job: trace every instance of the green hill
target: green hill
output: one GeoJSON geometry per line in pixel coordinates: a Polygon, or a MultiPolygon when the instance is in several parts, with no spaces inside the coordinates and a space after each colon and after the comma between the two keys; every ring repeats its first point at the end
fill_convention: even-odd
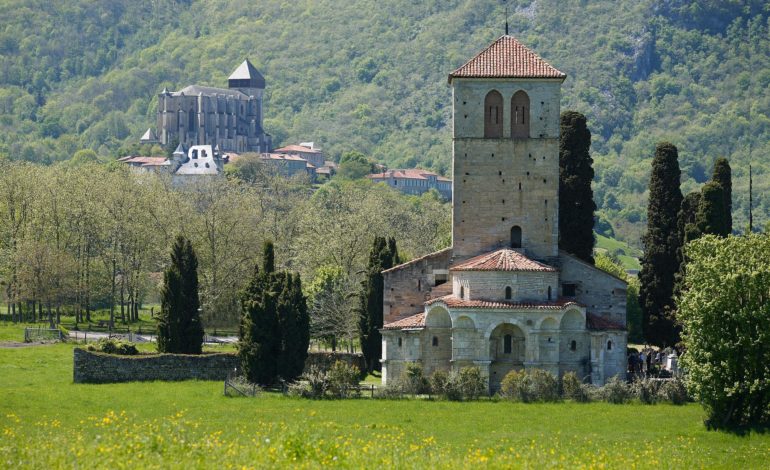
{"type": "MultiPolygon", "coordinates": [[[[446,1],[302,0],[294,2],[226,0],[158,0],[150,2],[63,0],[57,2],[1,0],[0,9],[0,152],[13,159],[49,162],[70,158],[77,149],[88,147],[107,157],[125,153],[154,122],[157,93],[164,87],[175,90],[192,83],[224,86],[228,73],[247,56],[267,78],[265,125],[277,144],[313,139],[334,158],[349,150],[358,150],[392,166],[421,166],[447,173],[451,163],[450,121],[451,92],[446,83],[447,74],[503,33],[504,9],[502,1],[452,0],[446,1]]],[[[511,33],[569,76],[564,85],[563,109],[575,109],[587,114],[592,132],[596,172],[595,197],[602,217],[611,223],[615,236],[637,247],[645,216],[646,185],[655,142],[666,139],[679,146],[684,191],[693,190],[709,177],[713,160],[726,155],[734,166],[734,225],[741,230],[747,221],[748,162],[751,156],[755,170],[755,221],[762,226],[770,217],[770,160],[770,40],[768,36],[769,5],[764,1],[606,0],[523,0],[511,2],[511,33]]]]}

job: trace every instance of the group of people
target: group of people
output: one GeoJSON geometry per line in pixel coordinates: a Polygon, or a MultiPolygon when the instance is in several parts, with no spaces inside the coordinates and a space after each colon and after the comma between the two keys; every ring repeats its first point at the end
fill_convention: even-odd
{"type": "Polygon", "coordinates": [[[662,370],[667,369],[666,359],[671,354],[677,354],[673,348],[657,349],[646,345],[640,352],[633,348],[629,348],[628,359],[628,370],[629,376],[648,377],[658,373],[662,370]]]}

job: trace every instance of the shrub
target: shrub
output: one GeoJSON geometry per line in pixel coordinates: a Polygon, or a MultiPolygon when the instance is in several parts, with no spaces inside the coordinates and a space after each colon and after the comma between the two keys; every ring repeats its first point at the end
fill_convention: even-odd
{"type": "Polygon", "coordinates": [[[416,363],[408,363],[401,375],[401,382],[403,385],[403,392],[414,395],[425,393],[428,391],[429,387],[428,380],[423,375],[422,367],[416,363]]]}
{"type": "Polygon", "coordinates": [[[558,382],[555,376],[545,370],[539,369],[533,369],[522,371],[512,371],[507,374],[502,381],[500,395],[505,398],[515,401],[519,401],[527,403],[537,401],[550,402],[557,401],[559,397],[558,388],[558,382]]]}
{"type": "Polygon", "coordinates": [[[98,341],[93,349],[89,347],[89,350],[94,350],[109,354],[124,355],[135,355],[140,354],[135,345],[135,344],[110,338],[108,339],[102,339],[98,341]]]}
{"type": "Polygon", "coordinates": [[[389,399],[398,399],[403,398],[403,384],[399,380],[395,380],[387,383],[387,385],[382,387],[377,388],[376,395],[374,395],[378,398],[389,399]]]}
{"type": "Polygon", "coordinates": [[[649,379],[644,379],[636,380],[631,387],[633,394],[637,398],[644,404],[655,404],[660,398],[659,393],[660,381],[649,379]]]}
{"type": "Polygon", "coordinates": [[[674,379],[665,381],[660,387],[658,391],[659,398],[675,405],[683,405],[690,399],[684,382],[678,378],[674,379]]]}
{"type": "Polygon", "coordinates": [[[329,387],[329,382],[326,371],[312,365],[309,370],[300,376],[300,381],[289,384],[289,393],[293,395],[317,399],[325,397],[327,391],[329,387]]]}
{"type": "Polygon", "coordinates": [[[343,361],[336,361],[329,370],[327,374],[328,384],[328,389],[334,398],[347,398],[353,395],[358,395],[359,392],[357,387],[359,380],[359,376],[360,372],[358,368],[343,361]]]}
{"type": "Polygon", "coordinates": [[[564,398],[573,400],[577,402],[586,402],[590,401],[590,389],[586,384],[582,384],[575,372],[566,372],[562,378],[562,395],[564,398]]]}
{"type": "Polygon", "coordinates": [[[446,396],[447,386],[450,378],[448,373],[442,370],[438,370],[433,373],[430,379],[430,389],[432,394],[446,396]]]}
{"type": "Polygon", "coordinates": [[[470,367],[462,367],[456,377],[457,384],[457,388],[463,399],[472,400],[478,399],[482,395],[486,393],[487,389],[486,381],[482,375],[481,371],[478,367],[472,366],[470,367]]]}
{"type": "Polygon", "coordinates": [[[631,389],[627,383],[618,376],[614,376],[602,387],[601,392],[602,398],[609,403],[618,404],[628,403],[632,395],[631,389]]]}

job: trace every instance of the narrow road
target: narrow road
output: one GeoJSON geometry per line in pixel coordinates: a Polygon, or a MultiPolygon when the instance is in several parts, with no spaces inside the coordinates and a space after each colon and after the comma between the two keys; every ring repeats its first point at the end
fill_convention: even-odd
{"type": "MultiPolygon", "coordinates": [[[[78,341],[94,342],[103,339],[109,338],[111,334],[104,332],[69,331],[69,338],[78,341]]],[[[157,338],[153,334],[144,334],[130,333],[128,334],[113,334],[112,336],[127,340],[131,342],[138,343],[155,342],[157,338]]],[[[237,336],[218,336],[204,335],[204,344],[220,344],[224,343],[231,344],[238,342],[237,336]]]]}

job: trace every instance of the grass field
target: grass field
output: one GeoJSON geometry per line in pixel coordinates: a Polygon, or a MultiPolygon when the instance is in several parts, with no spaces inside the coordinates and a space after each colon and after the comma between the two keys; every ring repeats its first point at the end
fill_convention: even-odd
{"type": "Polygon", "coordinates": [[[154,468],[317,467],[327,465],[358,468],[379,465],[401,468],[448,467],[529,467],[690,468],[694,467],[765,468],[770,454],[770,435],[739,436],[704,430],[700,406],[580,404],[569,403],[528,405],[488,401],[469,403],[411,400],[383,400],[311,401],[264,393],[257,398],[224,398],[221,382],[136,383],[103,385],[72,384],[72,345],[56,344],[19,348],[0,348],[0,468],[154,468]]]}
{"type": "Polygon", "coordinates": [[[596,243],[594,248],[599,251],[603,251],[611,254],[615,254],[623,266],[627,270],[639,270],[641,267],[639,259],[642,255],[641,250],[632,247],[621,241],[603,236],[595,232],[596,243]]]}

